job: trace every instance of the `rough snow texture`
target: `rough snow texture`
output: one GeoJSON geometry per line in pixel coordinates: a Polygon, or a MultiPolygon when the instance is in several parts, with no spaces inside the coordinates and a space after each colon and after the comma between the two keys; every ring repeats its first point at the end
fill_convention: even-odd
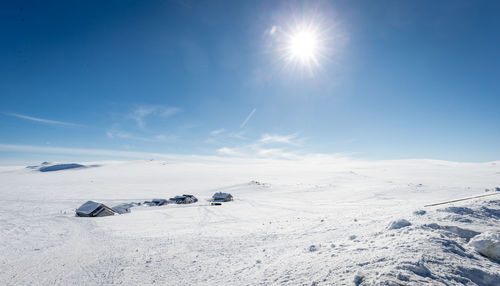
{"type": "Polygon", "coordinates": [[[409,226],[412,224],[407,220],[405,219],[401,219],[391,222],[389,226],[388,225],[388,229],[398,229],[409,226]]]}
{"type": "Polygon", "coordinates": [[[500,262],[500,232],[495,233],[487,232],[473,238],[470,243],[476,250],[478,252],[486,257],[491,258],[495,260],[500,262]]]}
{"type": "Polygon", "coordinates": [[[500,165],[493,163],[476,164],[423,160],[364,162],[323,158],[311,158],[301,161],[279,161],[172,163],[153,161],[117,162],[98,162],[102,167],[43,173],[20,167],[1,167],[0,172],[0,285],[105,285],[114,284],[137,285],[151,284],[170,285],[500,285],[500,264],[493,259],[498,247],[498,233],[500,222],[500,202],[493,197],[422,209],[424,205],[483,193],[498,186],[500,165]],[[155,207],[133,205],[131,213],[101,218],[82,218],[74,216],[74,210],[89,199],[111,206],[144,201],[157,197],[171,197],[180,193],[195,194],[199,199],[198,203],[187,205],[171,204],[155,207]],[[209,202],[213,192],[230,192],[235,200],[214,208],[209,202]],[[389,224],[403,219],[412,224],[401,228],[387,229],[389,224]]]}

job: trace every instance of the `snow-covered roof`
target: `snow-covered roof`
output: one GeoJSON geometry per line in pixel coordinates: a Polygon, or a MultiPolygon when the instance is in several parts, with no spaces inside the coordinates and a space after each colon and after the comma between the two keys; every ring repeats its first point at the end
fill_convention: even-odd
{"type": "Polygon", "coordinates": [[[102,205],[103,204],[92,201],[88,201],[85,203],[76,210],[79,213],[89,215],[102,205]]]}
{"type": "Polygon", "coordinates": [[[112,210],[120,214],[128,213],[130,212],[131,204],[125,204],[127,203],[123,204],[122,204],[112,207],[112,210]]]}
{"type": "Polygon", "coordinates": [[[223,199],[228,198],[232,196],[231,194],[227,193],[217,192],[219,193],[215,193],[213,196],[213,199],[223,199]]]}

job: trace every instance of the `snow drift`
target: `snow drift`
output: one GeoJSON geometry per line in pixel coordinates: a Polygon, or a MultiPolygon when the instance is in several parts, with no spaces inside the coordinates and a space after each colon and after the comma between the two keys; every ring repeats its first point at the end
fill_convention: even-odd
{"type": "Polygon", "coordinates": [[[478,252],[486,257],[493,259],[500,262],[500,233],[487,232],[473,238],[470,243],[478,252]]]}

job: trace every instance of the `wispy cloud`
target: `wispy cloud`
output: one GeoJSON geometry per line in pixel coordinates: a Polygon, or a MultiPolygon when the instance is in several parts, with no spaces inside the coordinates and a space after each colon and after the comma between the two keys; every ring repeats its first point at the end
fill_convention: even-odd
{"type": "Polygon", "coordinates": [[[118,131],[111,130],[106,132],[106,136],[109,138],[130,138],[133,136],[129,133],[118,131]]]}
{"type": "Polygon", "coordinates": [[[242,140],[248,139],[243,135],[245,135],[245,131],[242,131],[238,132],[233,132],[229,134],[229,137],[242,140]]]}
{"type": "Polygon", "coordinates": [[[226,129],[224,128],[219,128],[221,129],[217,129],[210,132],[210,135],[215,136],[220,134],[226,132],[226,129]]]}
{"type": "Polygon", "coordinates": [[[254,108],[242,123],[241,122],[240,128],[244,128],[248,122],[252,117],[256,111],[256,108],[254,108]]]}
{"type": "Polygon", "coordinates": [[[27,153],[43,154],[50,156],[49,154],[59,154],[70,155],[77,160],[86,156],[93,156],[105,158],[108,160],[112,158],[133,159],[152,159],[150,158],[178,161],[193,162],[199,163],[202,162],[226,162],[232,164],[236,162],[248,163],[249,160],[260,159],[311,160],[316,164],[319,162],[324,162],[329,163],[334,161],[340,163],[347,162],[349,154],[302,154],[287,152],[280,149],[266,149],[254,150],[258,153],[246,153],[234,148],[222,147],[218,151],[219,156],[208,156],[182,155],[124,150],[102,149],[73,148],[26,145],[7,144],[0,144],[0,151],[17,152],[23,153],[23,157],[27,153]]]}
{"type": "Polygon", "coordinates": [[[26,145],[0,144],[0,150],[2,151],[43,153],[60,154],[81,155],[89,155],[110,157],[137,158],[158,158],[169,159],[180,158],[180,156],[160,153],[142,152],[126,151],[103,149],[70,148],[62,147],[54,147],[40,146],[26,145]]]}
{"type": "Polygon", "coordinates": [[[294,145],[300,145],[294,140],[298,138],[298,134],[294,132],[294,134],[285,135],[269,134],[263,134],[259,140],[259,142],[264,143],[280,143],[294,145]]]}
{"type": "Polygon", "coordinates": [[[244,135],[246,131],[232,132],[229,131],[224,128],[219,128],[221,129],[214,130],[210,132],[210,136],[209,137],[204,139],[203,142],[208,144],[215,145],[224,145],[238,142],[240,143],[243,141],[247,141],[247,139],[244,135]]]}
{"type": "Polygon", "coordinates": [[[159,134],[152,137],[153,140],[159,142],[170,142],[175,140],[179,137],[172,135],[159,134]]]}
{"type": "Polygon", "coordinates": [[[107,137],[112,139],[116,138],[123,139],[127,139],[143,141],[150,142],[171,142],[176,140],[178,136],[170,135],[160,134],[148,137],[146,136],[138,136],[131,133],[113,130],[109,130],[105,133],[107,137]]]}
{"type": "Polygon", "coordinates": [[[217,150],[217,153],[221,155],[230,155],[234,156],[235,155],[239,155],[239,153],[234,149],[226,147],[222,147],[217,150]]]}
{"type": "Polygon", "coordinates": [[[287,152],[279,148],[271,148],[269,149],[261,148],[257,150],[257,154],[261,157],[269,157],[280,158],[293,159],[298,157],[298,155],[294,152],[287,152]]]}
{"type": "Polygon", "coordinates": [[[299,153],[297,152],[288,151],[278,148],[261,148],[263,147],[258,145],[251,144],[235,147],[224,147],[217,149],[217,154],[219,155],[233,157],[241,157],[264,158],[272,158],[291,159],[295,159],[299,157],[299,153]]]}
{"type": "Polygon", "coordinates": [[[293,159],[298,157],[303,152],[298,148],[306,138],[299,137],[299,133],[294,133],[286,135],[272,134],[262,134],[260,138],[256,139],[252,142],[247,142],[243,144],[238,144],[231,146],[225,145],[224,147],[217,149],[217,154],[225,156],[238,157],[276,158],[293,159]]]}
{"type": "Polygon", "coordinates": [[[145,128],[145,118],[149,116],[169,117],[182,111],[180,108],[174,107],[169,107],[158,105],[142,105],[144,106],[139,106],[134,109],[129,117],[137,122],[137,125],[141,128],[145,128]]]}
{"type": "Polygon", "coordinates": [[[15,113],[2,113],[5,115],[18,118],[32,121],[37,122],[48,124],[56,125],[69,126],[82,126],[79,124],[73,123],[60,121],[45,119],[31,116],[15,113]]]}

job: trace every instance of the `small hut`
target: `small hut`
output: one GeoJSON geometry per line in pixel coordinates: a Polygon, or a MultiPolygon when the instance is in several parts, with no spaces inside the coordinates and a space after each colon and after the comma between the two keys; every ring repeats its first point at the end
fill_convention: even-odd
{"type": "Polygon", "coordinates": [[[214,194],[212,198],[213,198],[213,202],[226,202],[231,201],[233,200],[233,196],[229,193],[218,192],[214,194]]]}
{"type": "Polygon", "coordinates": [[[136,203],[123,203],[113,207],[112,208],[116,213],[121,214],[129,213],[131,212],[131,208],[137,205],[136,203]]]}
{"type": "Polygon", "coordinates": [[[169,199],[170,202],[178,204],[189,204],[197,202],[198,200],[194,195],[190,195],[184,194],[183,195],[174,197],[169,199]]]}
{"type": "Polygon", "coordinates": [[[80,206],[76,211],[76,216],[85,217],[96,217],[111,216],[115,214],[114,210],[101,203],[99,203],[92,201],[87,201],[87,202],[80,206]]]}
{"type": "Polygon", "coordinates": [[[165,199],[154,199],[150,201],[145,201],[144,204],[151,206],[161,206],[166,204],[169,202],[165,199]]]}

